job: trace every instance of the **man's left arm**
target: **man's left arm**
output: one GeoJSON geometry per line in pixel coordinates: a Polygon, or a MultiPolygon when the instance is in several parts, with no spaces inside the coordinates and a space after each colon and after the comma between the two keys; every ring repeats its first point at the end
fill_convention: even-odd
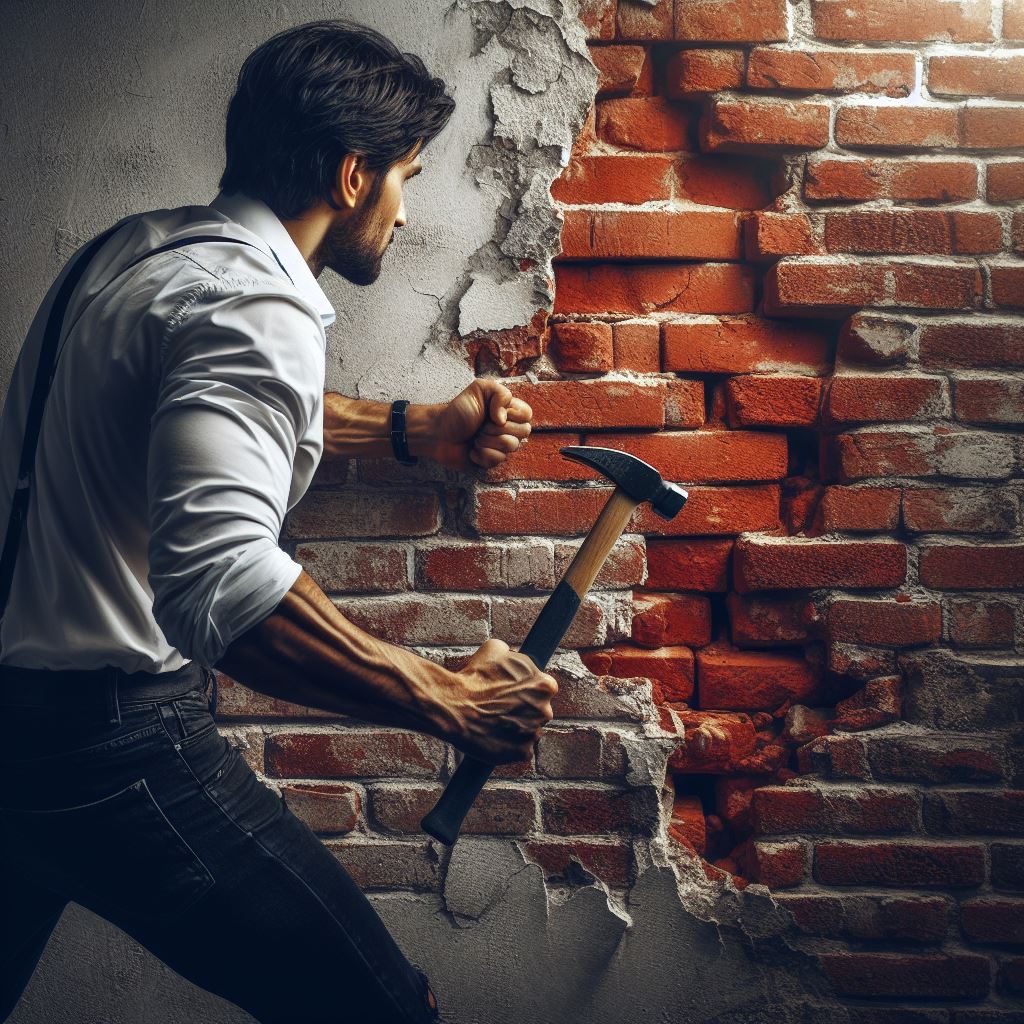
{"type": "MultiPolygon", "coordinates": [[[[448,468],[458,469],[485,468],[498,464],[527,440],[531,430],[532,409],[525,401],[514,397],[504,384],[489,378],[477,378],[450,402],[409,405],[406,410],[406,432],[410,454],[434,461],[448,468]]],[[[324,392],[324,462],[346,458],[384,458],[394,456],[390,439],[390,403],[350,398],[335,392],[324,392]]]]}

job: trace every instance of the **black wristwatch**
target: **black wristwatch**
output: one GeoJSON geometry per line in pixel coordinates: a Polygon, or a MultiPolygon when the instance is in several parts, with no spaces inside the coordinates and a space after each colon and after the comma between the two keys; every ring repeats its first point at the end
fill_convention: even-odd
{"type": "Polygon", "coordinates": [[[405,465],[415,465],[418,461],[418,457],[411,456],[408,449],[406,433],[406,408],[409,404],[408,400],[395,400],[391,405],[390,428],[390,433],[393,451],[396,460],[405,465]]]}

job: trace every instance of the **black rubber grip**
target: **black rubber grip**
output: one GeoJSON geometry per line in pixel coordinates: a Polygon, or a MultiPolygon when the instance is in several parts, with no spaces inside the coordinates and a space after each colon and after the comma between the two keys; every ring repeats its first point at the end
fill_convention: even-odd
{"type": "MultiPolygon", "coordinates": [[[[421,826],[427,834],[447,845],[454,845],[465,817],[493,770],[492,764],[467,756],[461,761],[434,808],[422,819],[421,826]]],[[[530,657],[539,670],[543,670],[571,624],[581,603],[580,597],[563,578],[549,598],[521,647],[519,652],[530,657]]]]}

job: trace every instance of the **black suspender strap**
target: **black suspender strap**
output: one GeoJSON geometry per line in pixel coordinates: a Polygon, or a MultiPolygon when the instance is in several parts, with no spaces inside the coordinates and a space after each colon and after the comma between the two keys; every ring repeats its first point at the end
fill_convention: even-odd
{"type": "MultiPolygon", "coordinates": [[[[22,529],[28,508],[35,456],[45,403],[56,369],[56,361],[65,313],[73,293],[87,266],[103,244],[120,225],[114,225],[89,243],[66,276],[57,293],[46,322],[21,452],[16,486],[13,493],[9,519],[0,561],[0,618],[5,611],[11,588],[22,529]]],[[[164,244],[139,256],[115,275],[119,276],[150,256],[200,242],[229,242],[247,245],[264,252],[262,248],[250,242],[220,235],[195,235],[164,244]]],[[[275,253],[270,250],[282,271],[292,280],[275,253]]]]}

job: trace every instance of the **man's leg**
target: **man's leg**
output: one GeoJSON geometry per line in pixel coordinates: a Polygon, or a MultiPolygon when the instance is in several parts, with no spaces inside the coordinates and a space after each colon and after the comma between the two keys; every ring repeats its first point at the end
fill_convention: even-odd
{"type": "Polygon", "coordinates": [[[39,887],[15,872],[3,857],[0,842],[0,1022],[6,1020],[13,1010],[30,979],[52,931],[59,919],[67,902],[65,898],[39,887]]]}

